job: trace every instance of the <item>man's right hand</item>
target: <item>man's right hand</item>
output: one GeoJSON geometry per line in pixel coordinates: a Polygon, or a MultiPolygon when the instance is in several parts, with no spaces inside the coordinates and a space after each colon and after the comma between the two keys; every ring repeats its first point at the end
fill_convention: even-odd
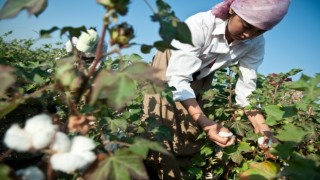
{"type": "Polygon", "coordinates": [[[223,137],[219,135],[219,131],[220,132],[230,133],[230,131],[226,128],[219,124],[206,118],[203,118],[199,119],[198,123],[208,135],[209,139],[221,147],[227,147],[234,144],[236,139],[236,137],[235,136],[223,137]]]}

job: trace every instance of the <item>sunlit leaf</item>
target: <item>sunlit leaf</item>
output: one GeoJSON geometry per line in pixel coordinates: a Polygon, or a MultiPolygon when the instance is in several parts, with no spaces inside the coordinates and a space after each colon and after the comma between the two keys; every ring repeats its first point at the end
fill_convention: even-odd
{"type": "Polygon", "coordinates": [[[287,73],[286,74],[286,75],[291,76],[293,76],[302,71],[302,69],[292,69],[287,73]]]}
{"type": "Polygon", "coordinates": [[[285,112],[282,110],[281,110],[279,106],[275,105],[267,105],[269,106],[265,106],[264,109],[266,112],[267,116],[266,121],[268,125],[274,125],[278,122],[277,121],[282,119],[285,112]]]}
{"type": "Polygon", "coordinates": [[[126,121],[122,119],[115,119],[113,120],[109,120],[111,132],[115,133],[119,131],[120,130],[125,131],[127,129],[127,125],[128,125],[127,121],[126,121]]]}
{"type": "Polygon", "coordinates": [[[48,3],[47,0],[7,0],[6,2],[0,11],[0,19],[5,19],[12,18],[16,16],[23,10],[26,9],[30,15],[34,14],[36,16],[40,15],[46,8],[48,3]]]}
{"type": "Polygon", "coordinates": [[[250,163],[249,166],[250,166],[248,170],[237,175],[242,180],[249,180],[272,179],[276,177],[280,171],[280,167],[278,164],[268,161],[264,161],[266,162],[254,163],[250,163]]]}
{"type": "Polygon", "coordinates": [[[304,93],[304,99],[309,99],[313,101],[318,101],[320,96],[320,74],[315,74],[317,75],[313,78],[302,74],[299,80],[291,83],[288,86],[289,88],[301,91],[305,92],[304,93]]]}
{"type": "Polygon", "coordinates": [[[241,141],[238,146],[238,147],[237,151],[242,152],[252,152],[252,150],[250,146],[250,143],[245,142],[241,141]]]}
{"type": "Polygon", "coordinates": [[[207,146],[203,146],[201,149],[200,154],[205,155],[203,156],[208,156],[213,154],[213,149],[212,148],[207,146]]]}
{"type": "Polygon", "coordinates": [[[303,129],[292,124],[285,124],[283,127],[283,129],[278,131],[278,135],[276,136],[279,140],[284,141],[286,141],[298,143],[303,140],[304,136],[308,133],[303,130],[303,129]]]}

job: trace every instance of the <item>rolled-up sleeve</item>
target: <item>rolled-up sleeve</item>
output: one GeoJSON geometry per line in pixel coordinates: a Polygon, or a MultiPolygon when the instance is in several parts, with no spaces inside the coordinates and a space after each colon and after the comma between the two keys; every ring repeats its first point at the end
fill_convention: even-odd
{"type": "Polygon", "coordinates": [[[193,90],[190,86],[190,82],[193,81],[192,75],[201,68],[201,59],[198,58],[200,54],[201,47],[203,46],[204,40],[204,33],[201,25],[201,21],[198,20],[202,18],[196,18],[201,14],[192,16],[186,20],[186,24],[187,24],[191,32],[192,36],[192,41],[193,45],[185,44],[175,40],[172,43],[173,46],[179,50],[172,50],[172,55],[171,55],[166,74],[169,86],[173,86],[176,90],[173,93],[173,99],[176,101],[183,101],[195,97],[195,94],[193,90]]]}
{"type": "Polygon", "coordinates": [[[236,97],[236,102],[238,106],[244,107],[250,104],[248,98],[249,95],[256,89],[257,71],[263,60],[264,56],[264,48],[265,42],[263,36],[248,54],[239,60],[239,68],[241,72],[241,73],[237,81],[235,89],[236,97]]]}

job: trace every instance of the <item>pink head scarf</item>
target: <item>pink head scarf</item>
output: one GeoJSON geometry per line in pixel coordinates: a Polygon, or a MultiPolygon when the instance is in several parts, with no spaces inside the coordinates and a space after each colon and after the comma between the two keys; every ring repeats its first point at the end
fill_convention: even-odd
{"type": "Polygon", "coordinates": [[[269,30],[271,29],[282,20],[286,13],[287,13],[290,2],[290,0],[226,0],[218,4],[212,9],[212,13],[216,16],[222,19],[227,19],[228,17],[229,9],[232,8],[234,12],[247,22],[252,25],[260,29],[265,30],[269,30]]]}

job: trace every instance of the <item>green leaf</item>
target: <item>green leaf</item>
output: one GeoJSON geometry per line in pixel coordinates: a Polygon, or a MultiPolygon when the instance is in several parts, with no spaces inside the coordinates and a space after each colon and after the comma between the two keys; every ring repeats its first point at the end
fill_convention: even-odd
{"type": "Polygon", "coordinates": [[[15,17],[21,11],[25,9],[28,11],[29,15],[35,14],[33,15],[37,16],[39,15],[46,9],[48,2],[47,4],[47,0],[7,0],[6,2],[0,11],[0,19],[6,19],[15,17]]]}
{"type": "Polygon", "coordinates": [[[74,37],[78,37],[80,36],[82,31],[85,32],[87,31],[87,28],[85,26],[81,26],[76,28],[75,27],[67,26],[68,27],[63,27],[60,32],[60,37],[66,33],[70,33],[68,34],[69,38],[74,37]]]}
{"type": "Polygon", "coordinates": [[[132,79],[137,80],[144,81],[148,79],[154,79],[153,77],[154,69],[151,68],[150,65],[144,62],[136,62],[132,64],[122,71],[126,74],[126,75],[132,79]]]}
{"type": "Polygon", "coordinates": [[[288,157],[292,155],[293,151],[294,151],[295,143],[291,142],[285,142],[281,144],[278,144],[273,148],[270,149],[270,153],[274,155],[278,156],[283,159],[287,159],[288,157]]]}
{"type": "Polygon", "coordinates": [[[292,124],[285,124],[283,127],[283,129],[278,131],[278,135],[276,136],[279,140],[284,141],[293,142],[297,143],[301,142],[307,133],[303,129],[292,124]]]}
{"type": "Polygon", "coordinates": [[[173,99],[173,95],[172,91],[176,90],[175,87],[172,87],[166,86],[164,90],[160,93],[161,97],[165,99],[169,102],[169,104],[173,105],[175,103],[173,99]]]}
{"type": "Polygon", "coordinates": [[[117,72],[101,71],[95,80],[91,99],[90,104],[94,104],[99,97],[108,99],[108,104],[113,107],[117,109],[119,109],[123,107],[127,101],[132,99],[136,94],[135,92],[136,90],[136,82],[127,76],[127,73],[118,71],[117,72]]]}
{"type": "Polygon", "coordinates": [[[264,161],[266,162],[255,163],[251,163],[249,164],[250,168],[244,172],[239,174],[238,177],[240,177],[240,179],[260,180],[261,179],[272,179],[276,177],[280,171],[280,167],[278,164],[268,161],[264,161]]]}
{"type": "Polygon", "coordinates": [[[146,171],[144,166],[142,157],[139,155],[134,154],[130,151],[127,149],[120,149],[115,152],[115,154],[106,158],[102,161],[99,162],[97,167],[92,171],[94,172],[89,172],[85,175],[85,179],[117,179],[121,180],[140,179],[147,179],[148,175],[146,171]]]}
{"type": "Polygon", "coordinates": [[[4,95],[5,94],[7,89],[12,85],[15,83],[16,79],[14,73],[14,69],[10,67],[6,66],[4,66],[0,65],[0,83],[1,81],[0,90],[0,97],[4,95]]]}
{"type": "Polygon", "coordinates": [[[238,146],[238,147],[237,151],[242,152],[252,152],[252,150],[250,146],[250,143],[245,142],[241,141],[238,146]]]}
{"type": "Polygon", "coordinates": [[[113,133],[115,133],[119,131],[119,129],[125,131],[127,128],[128,124],[126,120],[120,119],[113,119],[115,120],[108,119],[108,121],[110,124],[110,128],[113,133]]]}
{"type": "Polygon", "coordinates": [[[288,76],[293,76],[302,71],[302,69],[293,69],[291,70],[287,73],[285,74],[288,76]]]}
{"type": "Polygon", "coordinates": [[[200,155],[201,154],[207,157],[208,156],[212,155],[213,154],[213,150],[212,147],[207,146],[203,146],[200,151],[200,155]]]}
{"type": "Polygon", "coordinates": [[[179,22],[178,21],[176,32],[177,30],[177,33],[175,39],[181,42],[182,43],[186,43],[192,45],[192,40],[191,33],[187,25],[185,24],[187,23],[179,22]]]}
{"type": "Polygon", "coordinates": [[[55,26],[50,29],[48,30],[40,30],[40,37],[43,38],[51,38],[51,35],[49,35],[57,30],[59,30],[59,28],[55,26]]]}
{"type": "Polygon", "coordinates": [[[285,112],[283,116],[283,118],[289,118],[297,115],[297,110],[295,106],[283,106],[281,109],[285,112]]]}
{"type": "Polygon", "coordinates": [[[151,51],[151,49],[155,46],[150,45],[146,45],[145,44],[141,45],[141,52],[145,54],[149,54],[151,51]]]}
{"type": "Polygon", "coordinates": [[[293,154],[292,158],[288,163],[289,165],[284,167],[283,174],[289,177],[291,178],[289,179],[312,179],[317,180],[315,179],[320,179],[320,166],[317,166],[314,160],[306,158],[296,152],[296,153],[293,154]]]}
{"type": "Polygon", "coordinates": [[[247,131],[251,130],[253,128],[247,123],[249,122],[244,122],[240,120],[235,120],[237,121],[233,121],[231,125],[231,129],[235,131],[235,133],[241,136],[244,136],[245,135],[247,131]]]}
{"type": "Polygon", "coordinates": [[[149,151],[150,150],[152,150],[157,151],[166,154],[170,155],[169,154],[169,152],[162,146],[159,143],[150,141],[145,139],[137,138],[136,140],[135,138],[135,143],[128,149],[136,154],[140,155],[144,158],[146,158],[149,151]]]}
{"type": "Polygon", "coordinates": [[[313,101],[318,101],[320,96],[320,73],[318,73],[314,78],[307,76],[303,74],[302,75],[299,80],[288,84],[288,86],[289,88],[301,91],[303,91],[304,96],[303,99],[307,99],[313,101]]]}
{"type": "Polygon", "coordinates": [[[275,105],[270,105],[263,107],[266,112],[267,115],[266,122],[268,125],[274,125],[278,122],[275,121],[278,121],[282,119],[285,112],[282,110],[281,110],[279,106],[275,105]]]}
{"type": "Polygon", "coordinates": [[[38,84],[43,84],[47,81],[45,79],[38,74],[35,74],[33,78],[34,82],[36,82],[38,84]]]}
{"type": "Polygon", "coordinates": [[[0,102],[0,118],[4,117],[6,115],[12,111],[20,105],[23,101],[21,100],[16,100],[12,102],[0,102]]]}
{"type": "Polygon", "coordinates": [[[175,50],[177,49],[173,47],[170,42],[162,41],[158,41],[154,42],[154,47],[158,48],[156,49],[163,52],[168,49],[172,49],[175,50]]]}
{"type": "Polygon", "coordinates": [[[2,164],[0,164],[0,179],[3,180],[11,180],[12,178],[10,176],[10,172],[11,170],[9,166],[2,164]]]}
{"type": "Polygon", "coordinates": [[[244,158],[243,157],[241,153],[239,152],[235,152],[237,153],[232,153],[230,156],[231,160],[239,165],[241,164],[244,158]]]}
{"type": "Polygon", "coordinates": [[[141,56],[135,53],[134,53],[130,55],[128,60],[131,62],[141,62],[142,58],[141,56]]]}

